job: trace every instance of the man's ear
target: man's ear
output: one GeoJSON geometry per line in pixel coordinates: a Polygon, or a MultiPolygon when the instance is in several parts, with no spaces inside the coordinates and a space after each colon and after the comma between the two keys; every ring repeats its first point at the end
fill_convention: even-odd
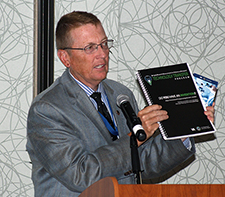
{"type": "Polygon", "coordinates": [[[57,51],[57,54],[59,58],[64,65],[69,68],[70,66],[70,57],[68,53],[67,52],[67,51],[60,49],[57,51]]]}

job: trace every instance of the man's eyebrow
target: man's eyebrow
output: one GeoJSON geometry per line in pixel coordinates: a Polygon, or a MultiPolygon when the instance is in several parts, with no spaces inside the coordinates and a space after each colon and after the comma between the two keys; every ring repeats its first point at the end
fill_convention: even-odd
{"type": "MultiPolygon", "coordinates": [[[[86,44],[86,46],[89,45],[97,44],[98,43],[90,42],[86,44]]],[[[100,41],[102,42],[108,39],[109,38],[105,37],[100,41]]]]}
{"type": "Polygon", "coordinates": [[[106,37],[101,40],[103,41],[109,39],[106,37]]]}

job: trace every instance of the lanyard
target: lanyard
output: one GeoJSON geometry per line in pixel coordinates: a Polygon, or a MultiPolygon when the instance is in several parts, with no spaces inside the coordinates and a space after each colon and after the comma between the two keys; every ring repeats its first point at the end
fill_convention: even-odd
{"type": "Polygon", "coordinates": [[[111,134],[112,133],[114,135],[118,136],[118,130],[116,125],[114,123],[115,129],[112,128],[112,127],[104,116],[99,112],[98,112],[100,115],[105,125],[111,134]]]}

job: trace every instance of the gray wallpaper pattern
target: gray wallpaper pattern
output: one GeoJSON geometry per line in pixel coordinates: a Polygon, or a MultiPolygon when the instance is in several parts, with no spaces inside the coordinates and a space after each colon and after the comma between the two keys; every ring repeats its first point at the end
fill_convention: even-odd
{"type": "MultiPolygon", "coordinates": [[[[112,1],[100,0],[55,0],[55,17],[56,23],[62,14],[75,10],[86,10],[97,15],[102,21],[108,37],[115,40],[115,46],[110,57],[110,71],[108,77],[116,80],[128,86],[135,94],[141,109],[146,105],[136,81],[135,73],[137,69],[166,65],[183,62],[188,62],[192,71],[213,79],[219,81],[219,89],[216,101],[216,134],[196,138],[196,155],[184,164],[165,176],[155,180],[150,180],[148,182],[210,184],[225,183],[225,122],[224,118],[225,102],[225,51],[225,2],[221,0],[208,0],[204,1],[192,0],[173,0],[169,1],[163,0],[156,1],[144,0],[140,1],[130,0],[116,0],[112,1]]],[[[30,178],[31,172],[31,167],[28,156],[25,150],[26,138],[26,117],[32,97],[33,43],[33,1],[15,0],[1,0],[0,5],[0,84],[0,126],[0,196],[33,196],[33,186],[30,178]]],[[[55,56],[55,78],[63,72],[64,67],[55,56]]]]}
{"type": "Polygon", "coordinates": [[[25,150],[26,138],[26,120],[28,108],[32,99],[33,57],[33,3],[23,0],[17,1],[1,0],[0,3],[0,79],[0,196],[32,196],[33,190],[33,186],[30,179],[31,173],[31,167],[28,156],[25,150]]]}

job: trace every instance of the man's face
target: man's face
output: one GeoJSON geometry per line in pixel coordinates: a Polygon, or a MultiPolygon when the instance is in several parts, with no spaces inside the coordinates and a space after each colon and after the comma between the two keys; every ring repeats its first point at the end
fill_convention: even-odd
{"type": "MultiPolygon", "coordinates": [[[[94,90],[97,90],[98,85],[102,80],[106,78],[108,70],[109,50],[104,50],[98,45],[98,50],[91,54],[87,54],[82,50],[72,50],[66,51],[67,60],[67,64],[63,63],[70,69],[71,74],[77,79],[94,90]]],[[[107,39],[103,28],[101,24],[99,24],[96,26],[92,24],[87,24],[75,29],[71,30],[70,34],[74,43],[67,47],[78,48],[83,48],[90,44],[98,44],[107,39]]]]}

